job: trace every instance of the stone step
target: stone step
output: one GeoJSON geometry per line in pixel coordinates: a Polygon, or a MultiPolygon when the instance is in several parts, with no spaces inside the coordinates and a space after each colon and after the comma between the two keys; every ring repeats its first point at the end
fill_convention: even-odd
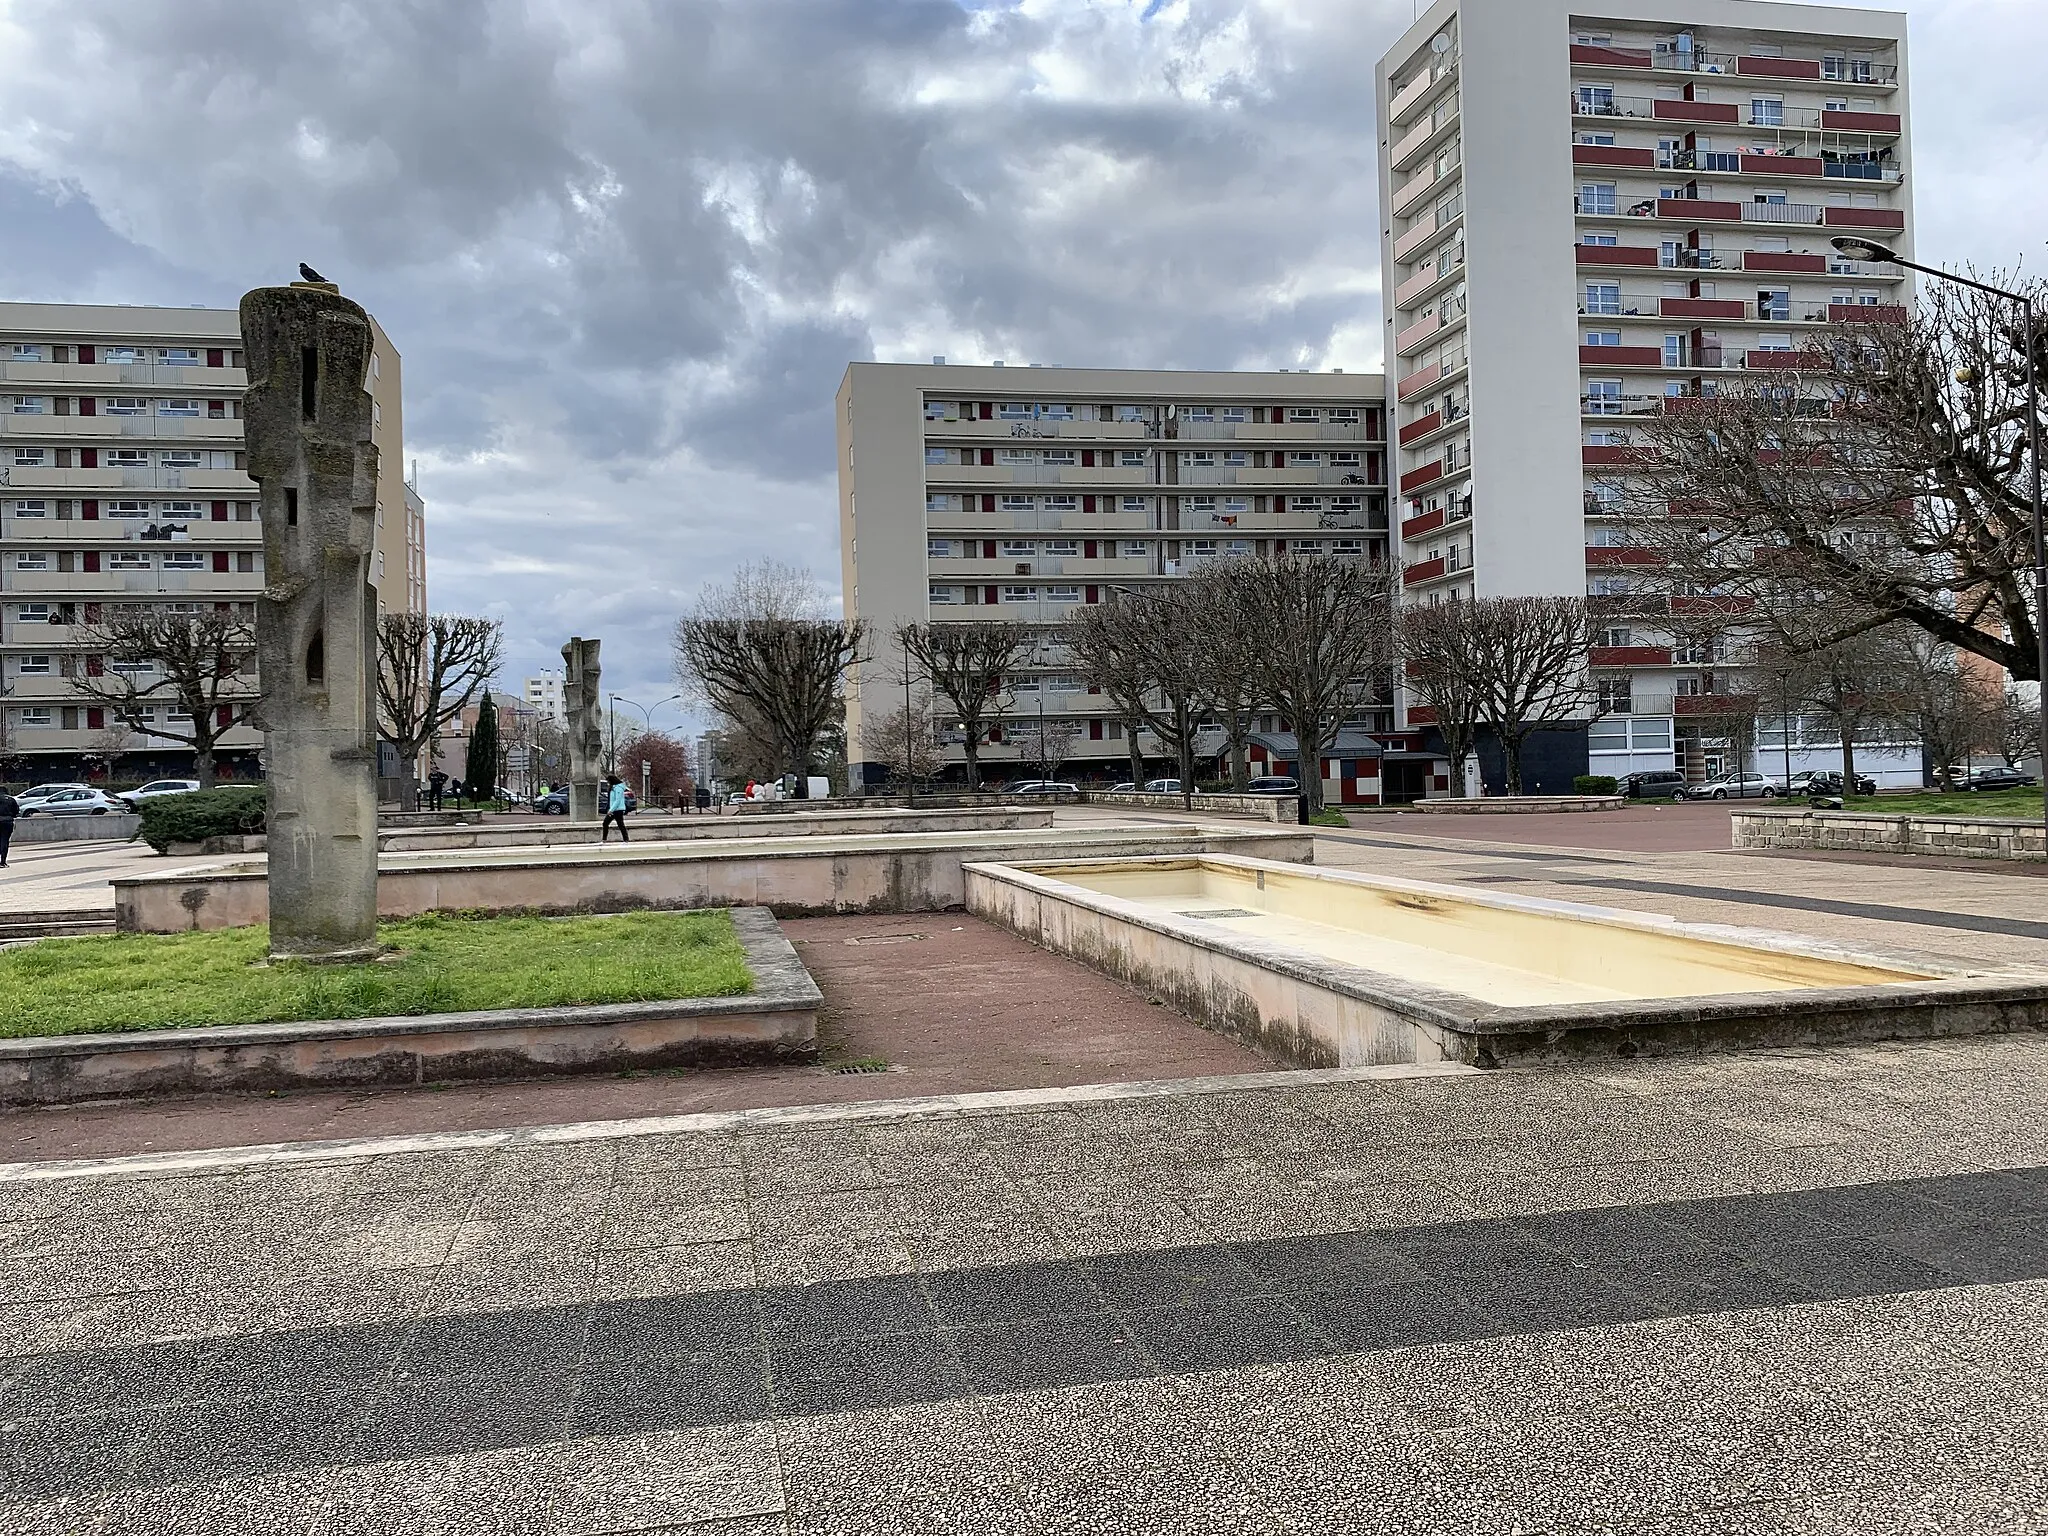
{"type": "Polygon", "coordinates": [[[85,909],[49,911],[0,912],[0,943],[18,942],[50,937],[111,933],[116,931],[112,912],[85,909]]]}

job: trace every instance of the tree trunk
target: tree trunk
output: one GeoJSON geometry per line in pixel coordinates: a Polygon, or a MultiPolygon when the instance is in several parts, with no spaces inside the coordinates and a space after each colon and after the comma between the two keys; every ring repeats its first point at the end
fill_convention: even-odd
{"type": "Polygon", "coordinates": [[[970,794],[978,792],[980,785],[980,779],[977,732],[971,727],[963,732],[964,738],[963,747],[967,785],[967,789],[970,794]]]}
{"type": "Polygon", "coordinates": [[[1520,796],[1523,792],[1523,770],[1522,757],[1525,738],[1519,734],[1511,737],[1504,730],[1500,735],[1504,758],[1506,779],[1505,792],[1509,797],[1520,796]]]}
{"type": "Polygon", "coordinates": [[[1844,719],[1841,723],[1841,746],[1844,784],[1842,794],[1845,803],[1856,794],[1856,778],[1854,764],[1854,734],[1848,722],[1844,719]]]}
{"type": "Polygon", "coordinates": [[[1141,790],[1146,780],[1144,760],[1140,739],[1142,721],[1126,719],[1125,724],[1132,783],[1135,789],[1141,790]]]}
{"type": "Polygon", "coordinates": [[[1181,734],[1178,758],[1178,769],[1184,809],[1192,812],[1195,789],[1195,758],[1191,726],[1184,726],[1181,734]]]}
{"type": "Polygon", "coordinates": [[[401,753],[398,798],[399,811],[411,813],[419,810],[418,760],[420,751],[416,747],[409,757],[401,753]]]}
{"type": "Polygon", "coordinates": [[[1449,798],[1465,799],[1465,783],[1463,769],[1468,753],[1464,751],[1458,751],[1450,755],[1450,781],[1449,798]]]}
{"type": "Polygon", "coordinates": [[[202,745],[195,745],[194,777],[202,791],[214,788],[216,783],[215,757],[212,744],[208,742],[202,745]]]}
{"type": "Polygon", "coordinates": [[[1324,810],[1323,791],[1320,767],[1322,751],[1320,741],[1311,739],[1311,735],[1303,730],[1300,722],[1296,722],[1297,754],[1297,774],[1301,797],[1312,820],[1324,810]]]}
{"type": "Polygon", "coordinates": [[[1230,747],[1230,772],[1232,788],[1235,792],[1244,793],[1249,783],[1248,732],[1233,731],[1230,747]]]}

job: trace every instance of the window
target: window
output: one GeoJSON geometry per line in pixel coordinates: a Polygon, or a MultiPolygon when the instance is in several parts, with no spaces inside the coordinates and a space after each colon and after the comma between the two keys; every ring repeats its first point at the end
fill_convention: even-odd
{"type": "Polygon", "coordinates": [[[998,498],[998,506],[1001,511],[1012,513],[1028,513],[1034,511],[1036,505],[1035,498],[1029,496],[1005,495],[998,498]]]}
{"type": "Polygon", "coordinates": [[[1244,423],[1249,421],[1249,408],[1242,406],[1225,406],[1220,409],[1220,419],[1225,422],[1232,423],[1244,423]]]}
{"type": "Polygon", "coordinates": [[[42,500],[22,500],[12,503],[13,515],[20,518],[46,518],[49,514],[49,502],[42,500]]]}
{"type": "Polygon", "coordinates": [[[28,675],[53,675],[55,670],[53,658],[48,655],[24,655],[19,658],[16,669],[19,674],[28,675]]]}
{"type": "Polygon", "coordinates": [[[31,467],[42,466],[47,463],[49,450],[42,448],[18,447],[13,450],[13,463],[17,466],[31,467]]]}
{"type": "Polygon", "coordinates": [[[1183,419],[1190,422],[1208,423],[1215,421],[1215,411],[1213,407],[1201,406],[1189,406],[1182,409],[1181,414],[1183,419]]]}
{"type": "Polygon", "coordinates": [[[14,396],[10,398],[10,411],[15,414],[45,414],[48,409],[48,397],[14,396]]]}
{"type": "Polygon", "coordinates": [[[1321,555],[1324,551],[1323,541],[1318,540],[1297,540],[1291,542],[1289,547],[1295,553],[1305,555],[1321,555]]]}
{"type": "Polygon", "coordinates": [[[1332,552],[1337,555],[1361,555],[1364,551],[1363,541],[1355,539],[1338,539],[1333,542],[1332,552]]]}
{"type": "Polygon", "coordinates": [[[1030,419],[1034,413],[1031,403],[1021,402],[1002,402],[997,405],[996,414],[998,418],[1007,420],[1030,419]]]}
{"type": "Polygon", "coordinates": [[[943,465],[951,462],[949,455],[950,451],[942,447],[932,446],[926,446],[924,457],[926,465],[943,465]]]}
{"type": "Polygon", "coordinates": [[[18,620],[25,623],[47,623],[52,621],[52,609],[48,603],[25,603],[17,606],[16,611],[18,620]]]}
{"type": "Polygon", "coordinates": [[[1229,450],[1222,453],[1221,460],[1224,467],[1231,468],[1240,468],[1249,467],[1250,459],[1248,452],[1243,450],[1229,450]]]}
{"type": "Polygon", "coordinates": [[[960,510],[958,495],[947,493],[928,493],[926,503],[926,511],[948,512],[960,510]]]}
{"type": "Polygon", "coordinates": [[[1221,505],[1222,512],[1227,515],[1241,515],[1249,512],[1251,505],[1250,498],[1245,496],[1230,496],[1222,498],[1221,505]]]}
{"type": "Polygon", "coordinates": [[[1074,540],[1048,540],[1043,543],[1042,552],[1048,556],[1078,556],[1080,552],[1080,543],[1074,540]]]}
{"type": "Polygon", "coordinates": [[[144,397],[110,397],[104,401],[105,414],[112,416],[143,416],[149,413],[150,402],[144,397]]]}
{"type": "Polygon", "coordinates": [[[108,517],[118,519],[142,519],[151,515],[152,508],[148,502],[130,500],[104,501],[101,506],[108,517]]]}
{"type": "Polygon", "coordinates": [[[1631,547],[1632,541],[1627,529],[1606,525],[1589,528],[1586,533],[1586,543],[1588,547],[1603,548],[1616,548],[1631,547]]]}
{"type": "Polygon", "coordinates": [[[1581,145],[1591,147],[1612,147],[1615,143],[1615,135],[1610,131],[1582,132],[1575,135],[1575,141],[1581,145]]]}
{"type": "Polygon", "coordinates": [[[946,604],[960,602],[960,587],[938,584],[930,584],[928,588],[928,601],[933,604],[946,604]]]}
{"type": "Polygon", "coordinates": [[[1588,594],[1595,596],[1614,596],[1625,595],[1629,590],[1627,578],[1616,576],[1600,576],[1589,579],[1587,587],[1588,594]]]}
{"type": "Polygon", "coordinates": [[[205,568],[206,560],[203,552],[191,550],[167,551],[164,555],[162,565],[164,570],[199,570],[205,568]]]}
{"type": "Polygon", "coordinates": [[[1137,513],[1141,514],[1149,511],[1148,499],[1141,496],[1127,496],[1120,499],[1120,510],[1126,513],[1137,513]]]}
{"type": "Polygon", "coordinates": [[[1604,247],[1612,247],[1618,245],[1618,236],[1612,232],[1589,232],[1582,234],[1580,244],[1587,246],[1604,247]]]}
{"type": "Polygon", "coordinates": [[[109,451],[106,456],[108,464],[115,467],[145,467],[149,461],[148,451],[139,449],[117,449],[109,451]]]}
{"type": "Polygon", "coordinates": [[[1783,351],[1788,352],[1794,350],[1793,337],[1788,333],[1771,333],[1767,332],[1760,335],[1758,343],[1758,351],[1783,351]]]}
{"type": "Polygon", "coordinates": [[[15,570],[20,571],[46,571],[52,569],[50,553],[46,552],[19,552],[15,558],[15,570]]]}
{"type": "Polygon", "coordinates": [[[199,356],[196,349],[179,347],[166,347],[161,350],[161,364],[169,366],[198,366],[199,356]]]}
{"type": "Polygon", "coordinates": [[[1626,446],[1628,442],[1628,435],[1626,431],[1617,429],[1594,429],[1587,434],[1588,446],[1605,447],[1619,447],[1626,446]]]}
{"type": "Polygon", "coordinates": [[[1289,407],[1287,413],[1287,421],[1292,422],[1318,422],[1321,418],[1321,412],[1318,408],[1308,407],[1289,407]]]}
{"type": "Polygon", "coordinates": [[[142,361],[142,353],[140,347],[125,345],[120,346],[106,346],[101,351],[100,356],[102,363],[115,364],[135,364],[142,361]]]}
{"type": "Polygon", "coordinates": [[[1621,346],[1621,336],[1619,331],[1586,331],[1584,335],[1584,345],[1597,347],[1601,346],[1616,347],[1621,346]]]}
{"type": "Polygon", "coordinates": [[[1025,585],[1005,585],[1000,590],[1001,602],[1006,603],[1031,603],[1037,600],[1038,590],[1035,586],[1025,585]]]}
{"type": "Polygon", "coordinates": [[[1121,546],[1120,551],[1123,558],[1143,558],[1148,556],[1150,552],[1150,545],[1142,541],[1124,541],[1121,546]]]}
{"type": "Polygon", "coordinates": [[[158,401],[157,412],[158,416],[175,417],[198,417],[201,413],[201,403],[197,399],[177,398],[168,398],[158,401]]]}
{"type": "Polygon", "coordinates": [[[1781,126],[1783,122],[1783,100],[1779,97],[1756,96],[1752,98],[1750,123],[1761,126],[1781,126]]]}
{"type": "Polygon", "coordinates": [[[1631,632],[1628,628],[1616,626],[1602,630],[1596,644],[1606,648],[1628,648],[1632,645],[1631,632]]]}
{"type": "Polygon", "coordinates": [[[160,502],[158,510],[161,516],[172,519],[185,518],[202,518],[207,510],[202,502],[189,500],[160,502]]]}
{"type": "Polygon", "coordinates": [[[1588,183],[1580,185],[1577,211],[1584,215],[1613,216],[1618,210],[1616,183],[1588,183]]]}
{"type": "Polygon", "coordinates": [[[953,540],[928,540],[928,558],[950,558],[953,554],[954,549],[953,540]]]}
{"type": "Polygon", "coordinates": [[[17,727],[23,729],[50,729],[56,727],[56,717],[54,708],[43,706],[19,708],[14,714],[17,727]]]}
{"type": "Polygon", "coordinates": [[[1587,381],[1585,407],[1587,414],[1606,415],[1621,414],[1621,380],[1596,380],[1587,381]]]}
{"type": "Polygon", "coordinates": [[[162,463],[167,467],[189,468],[200,467],[203,461],[202,452],[194,450],[165,450],[162,455],[162,463]]]}
{"type": "Polygon", "coordinates": [[[1072,449],[1048,449],[1043,452],[1043,462],[1050,466],[1071,466],[1078,464],[1078,453],[1072,449]]]}
{"type": "Polygon", "coordinates": [[[1117,463],[1119,467],[1131,467],[1142,468],[1146,467],[1148,455],[1144,450],[1119,450],[1117,456],[1117,463]]]}
{"type": "Polygon", "coordinates": [[[1189,513],[1205,515],[1213,514],[1216,509],[1216,498],[1212,496],[1191,496],[1183,499],[1183,510],[1189,513]]]}
{"type": "Polygon", "coordinates": [[[1582,85],[1575,87],[1576,108],[1579,115],[1616,115],[1613,87],[1605,85],[1582,85]]]}
{"type": "Polygon", "coordinates": [[[1114,409],[1114,420],[1128,423],[1146,421],[1145,408],[1130,404],[1119,404],[1114,409]]]}
{"type": "Polygon", "coordinates": [[[1194,451],[1182,454],[1184,467],[1197,468],[1212,468],[1216,466],[1216,454],[1212,451],[1194,451]]]}
{"type": "Polygon", "coordinates": [[[1584,292],[1584,312],[1590,315],[1609,316],[1621,314],[1621,292],[1618,284],[1606,283],[1587,283],[1584,292]]]}
{"type": "Polygon", "coordinates": [[[1682,333],[1667,333],[1663,340],[1663,366],[1671,368],[1684,368],[1687,364],[1688,337],[1682,333]]]}
{"type": "Polygon", "coordinates": [[[1068,513],[1079,511],[1080,503],[1079,497],[1074,495],[1052,495],[1045,498],[1043,504],[1047,512],[1068,513]]]}
{"type": "Polygon", "coordinates": [[[954,405],[950,402],[927,400],[924,406],[924,419],[928,422],[955,420],[954,405]]]}
{"type": "Polygon", "coordinates": [[[42,345],[31,343],[14,343],[10,350],[10,360],[21,362],[37,362],[46,361],[45,350],[42,345]]]}
{"type": "Polygon", "coordinates": [[[1077,603],[1082,600],[1082,591],[1079,585],[1054,585],[1045,588],[1045,595],[1048,601],[1077,603]]]}
{"type": "Polygon", "coordinates": [[[115,550],[109,552],[107,564],[110,570],[142,570],[151,568],[150,555],[137,551],[115,550]]]}
{"type": "Polygon", "coordinates": [[[1080,678],[1069,676],[1054,676],[1046,679],[1047,690],[1053,694],[1076,695],[1085,691],[1085,684],[1080,678]]]}

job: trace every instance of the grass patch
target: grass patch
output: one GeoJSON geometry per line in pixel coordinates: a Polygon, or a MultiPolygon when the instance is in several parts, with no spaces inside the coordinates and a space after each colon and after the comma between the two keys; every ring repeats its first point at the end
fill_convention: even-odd
{"type": "Polygon", "coordinates": [[[1325,808],[1310,818],[1310,824],[1316,826],[1342,828],[1351,824],[1344,814],[1329,808],[1325,808]]]}
{"type": "MultiPolygon", "coordinates": [[[[1957,793],[1927,792],[1848,797],[1844,802],[1845,810],[1897,815],[1955,816],[2040,821],[2043,814],[2041,791],[2017,789],[2000,791],[1957,793]]],[[[1803,802],[1797,797],[1786,803],[1795,806],[1803,802]]]]}
{"type": "Polygon", "coordinates": [[[588,1003],[612,1003],[746,994],[754,984],[728,913],[639,913],[571,919],[435,914],[379,925],[379,937],[396,955],[382,962],[339,966],[267,962],[268,928],[252,927],[180,934],[60,938],[0,951],[0,1038],[320,1019],[342,1019],[588,1003]]]}

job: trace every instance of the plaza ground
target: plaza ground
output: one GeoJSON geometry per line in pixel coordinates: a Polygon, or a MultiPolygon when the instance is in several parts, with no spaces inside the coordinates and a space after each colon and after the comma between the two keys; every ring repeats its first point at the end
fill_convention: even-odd
{"type": "MultiPolygon", "coordinates": [[[[0,1532],[789,1536],[897,1532],[1433,1532],[1728,1536],[2048,1532],[2048,1438],[2039,1433],[2048,1308],[2048,1039],[2037,1035],[1488,1073],[1443,1068],[1284,1074],[1125,989],[953,913],[787,924],[827,996],[830,1060],[887,1059],[887,1073],[731,1073],[51,1111],[1,1117],[0,1532]],[[410,1133],[342,1146],[304,1138],[410,1133]]],[[[1317,838],[1319,863],[1977,958],[2048,964],[2048,905],[2038,873],[1890,858],[1851,862],[1728,852],[1725,807],[1681,806],[1568,818],[1369,816],[1317,838]]],[[[104,851],[32,871],[42,900],[122,865],[104,851]]]]}

